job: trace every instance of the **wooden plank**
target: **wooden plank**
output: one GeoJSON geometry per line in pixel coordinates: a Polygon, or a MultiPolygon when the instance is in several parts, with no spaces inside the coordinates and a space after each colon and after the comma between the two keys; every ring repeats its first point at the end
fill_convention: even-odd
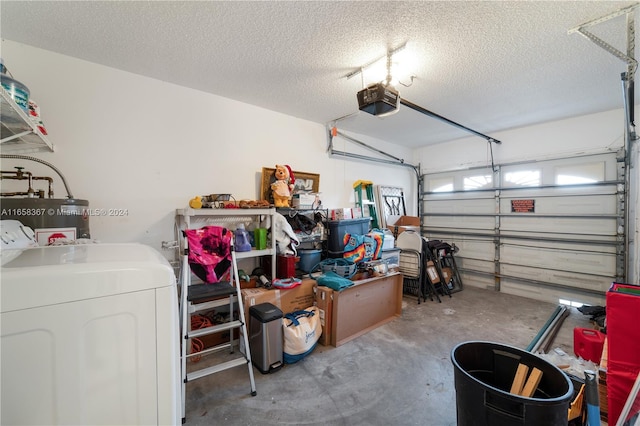
{"type": "Polygon", "coordinates": [[[532,397],[536,390],[543,374],[542,371],[534,367],[521,393],[521,396],[528,397],[532,397]]]}
{"type": "Polygon", "coordinates": [[[529,371],[529,367],[527,365],[520,363],[518,366],[511,388],[510,393],[520,395],[522,391],[527,375],[529,371]]]}

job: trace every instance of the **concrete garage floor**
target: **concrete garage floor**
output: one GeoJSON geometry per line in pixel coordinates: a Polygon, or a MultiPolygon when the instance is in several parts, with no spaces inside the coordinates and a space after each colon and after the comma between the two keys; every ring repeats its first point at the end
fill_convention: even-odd
{"type": "MultiPolygon", "coordinates": [[[[238,367],[187,383],[186,426],[227,424],[232,425],[450,425],[456,425],[456,409],[453,366],[451,362],[451,351],[458,343],[474,340],[485,340],[525,349],[552,314],[557,305],[468,286],[464,290],[442,299],[442,303],[428,300],[419,305],[413,296],[404,295],[402,316],[337,348],[318,345],[314,352],[298,363],[284,366],[280,371],[265,376],[254,368],[257,396],[251,397],[247,367],[238,367]]],[[[589,317],[572,308],[550,348],[558,347],[573,356],[573,327],[591,327],[589,317]]]]}

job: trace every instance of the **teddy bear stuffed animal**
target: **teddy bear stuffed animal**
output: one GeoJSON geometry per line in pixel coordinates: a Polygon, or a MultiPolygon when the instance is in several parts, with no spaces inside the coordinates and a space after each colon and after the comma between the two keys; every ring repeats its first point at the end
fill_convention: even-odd
{"type": "Polygon", "coordinates": [[[275,181],[271,185],[272,194],[274,201],[274,207],[289,207],[292,193],[294,186],[295,178],[292,173],[291,168],[287,165],[276,165],[274,173],[275,181]]]}

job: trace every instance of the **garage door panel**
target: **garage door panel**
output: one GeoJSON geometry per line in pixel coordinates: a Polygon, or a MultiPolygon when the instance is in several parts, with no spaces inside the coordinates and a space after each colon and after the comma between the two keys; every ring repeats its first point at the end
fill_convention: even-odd
{"type": "Polygon", "coordinates": [[[514,197],[506,197],[502,196],[500,202],[500,210],[503,214],[511,212],[512,200],[531,199],[535,201],[535,213],[530,214],[579,214],[609,215],[616,214],[616,205],[612,201],[612,195],[586,196],[564,196],[559,194],[551,195],[545,195],[539,194],[528,197],[521,195],[514,197]]]}
{"type": "MultiPolygon", "coordinates": [[[[500,291],[504,293],[525,297],[550,303],[556,304],[558,303],[558,299],[554,291],[550,291],[549,287],[536,286],[538,285],[507,280],[501,280],[500,291]]],[[[552,311],[550,313],[551,316],[552,311]]]]}
{"type": "Polygon", "coordinates": [[[538,247],[542,249],[565,251],[591,252],[600,254],[614,256],[616,252],[615,246],[613,244],[609,245],[599,244],[593,244],[589,242],[581,243],[574,243],[554,241],[549,241],[525,239],[509,239],[502,244],[504,248],[512,246],[538,247]]]}
{"type": "MultiPolygon", "coordinates": [[[[514,231],[510,230],[501,232],[501,236],[505,241],[510,242],[514,239],[525,239],[528,241],[536,241],[536,243],[541,243],[547,240],[551,240],[552,242],[571,241],[584,241],[585,244],[589,243],[595,245],[602,245],[615,246],[618,237],[614,235],[600,235],[578,234],[554,233],[550,234],[545,232],[531,233],[524,231],[514,231]]],[[[570,246],[568,249],[572,249],[570,246]]]]}
{"type": "Polygon", "coordinates": [[[456,263],[459,269],[463,269],[489,273],[493,273],[495,268],[494,264],[492,259],[483,259],[480,257],[474,257],[456,256],[456,263]]]}
{"type": "Polygon", "coordinates": [[[463,192],[460,191],[456,192],[441,192],[429,193],[425,198],[428,202],[441,200],[448,201],[452,199],[457,200],[464,200],[487,199],[493,199],[494,195],[494,191],[465,191],[463,192]]]}
{"type": "Polygon", "coordinates": [[[466,214],[471,213],[476,214],[478,213],[491,214],[495,213],[495,203],[494,199],[483,199],[479,200],[446,200],[438,202],[432,201],[426,201],[424,208],[424,213],[427,214],[431,213],[444,214],[466,214]]]}
{"type": "MultiPolygon", "coordinates": [[[[541,286],[533,284],[507,280],[503,280],[500,287],[500,291],[509,294],[526,297],[551,303],[558,304],[560,300],[564,300],[597,306],[604,306],[605,302],[605,297],[596,295],[582,293],[578,291],[574,291],[546,286],[541,286]]],[[[550,311],[549,316],[554,312],[550,311]]]]}
{"type": "Polygon", "coordinates": [[[456,216],[452,217],[446,216],[424,216],[424,224],[429,228],[442,228],[447,227],[455,229],[470,229],[493,230],[495,227],[495,220],[491,217],[472,217],[456,216]]]}
{"type": "Polygon", "coordinates": [[[465,239],[456,241],[456,245],[460,248],[459,255],[464,255],[468,257],[476,258],[481,259],[485,259],[493,261],[494,255],[494,243],[491,241],[469,240],[463,240],[465,239]]]}
{"type": "Polygon", "coordinates": [[[494,259],[501,265],[500,290],[557,303],[560,295],[581,296],[583,301],[591,298],[592,292],[601,292],[603,297],[611,282],[620,272],[623,261],[619,224],[625,219],[620,213],[620,196],[625,190],[615,152],[577,157],[535,161],[506,165],[498,165],[495,170],[475,169],[446,172],[424,176],[425,182],[448,182],[451,193],[443,192],[423,194],[422,201],[425,235],[436,234],[444,241],[456,240],[460,250],[457,256],[464,264],[466,281],[478,281],[493,285],[494,259]],[[534,201],[520,204],[521,212],[512,212],[513,200],[534,201]],[[482,238],[483,242],[466,241],[465,235],[469,240],[482,238]],[[496,251],[494,240],[499,243],[496,251]]]}
{"type": "MultiPolygon", "coordinates": [[[[465,265],[469,260],[467,259],[474,259],[493,262],[494,254],[494,245],[492,241],[474,239],[448,235],[430,234],[428,233],[424,235],[430,240],[440,240],[448,242],[450,244],[455,244],[459,249],[456,255],[458,266],[461,267],[461,263],[464,259],[465,265]]],[[[491,272],[493,269],[489,269],[491,272]]]]}
{"type": "Polygon", "coordinates": [[[593,274],[605,276],[610,276],[610,272],[615,269],[615,256],[609,255],[605,255],[583,251],[569,251],[548,249],[534,246],[518,246],[504,245],[501,254],[501,262],[505,264],[527,266],[537,268],[545,268],[580,273],[593,274]]]}
{"type": "Polygon", "coordinates": [[[486,289],[491,289],[491,290],[495,288],[495,283],[493,278],[489,276],[461,272],[461,278],[465,286],[469,286],[481,288],[486,289]]]}
{"type": "Polygon", "coordinates": [[[501,264],[500,270],[502,275],[509,277],[515,277],[529,280],[540,281],[567,287],[574,287],[577,289],[606,292],[610,285],[613,279],[612,277],[596,276],[568,271],[561,271],[534,267],[530,267],[515,265],[501,264]]]}
{"type": "Polygon", "coordinates": [[[511,189],[507,188],[501,188],[502,198],[522,198],[543,197],[548,195],[552,195],[565,197],[582,196],[615,195],[617,191],[616,184],[587,185],[578,185],[559,187],[535,187],[511,189]]]}
{"type": "Polygon", "coordinates": [[[573,218],[549,217],[520,217],[502,217],[500,223],[501,230],[508,231],[521,231],[525,229],[528,232],[544,232],[545,234],[554,233],[589,235],[616,236],[617,225],[615,219],[595,219],[591,218],[587,219],[573,218]]]}

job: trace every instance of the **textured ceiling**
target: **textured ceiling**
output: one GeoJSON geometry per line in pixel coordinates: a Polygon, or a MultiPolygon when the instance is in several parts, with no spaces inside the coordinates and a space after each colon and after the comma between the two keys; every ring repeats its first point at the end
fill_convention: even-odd
{"type": "MultiPolygon", "coordinates": [[[[386,54],[387,49],[407,44],[402,53],[413,65],[414,82],[408,87],[398,86],[403,99],[488,135],[502,130],[622,107],[621,73],[627,70],[624,62],[580,35],[566,33],[570,29],[636,2],[595,1],[493,2],[481,1],[413,2],[391,1],[200,1],[188,2],[166,1],[54,1],[0,1],[0,36],[7,39],[233,99],[323,124],[348,115],[338,123],[339,129],[359,133],[406,146],[416,147],[468,136],[465,132],[402,106],[398,113],[381,119],[359,111],[355,94],[363,85],[362,77],[344,78],[350,72],[386,54]]],[[[619,50],[627,52],[625,16],[590,27],[590,31],[619,50]]]]}

